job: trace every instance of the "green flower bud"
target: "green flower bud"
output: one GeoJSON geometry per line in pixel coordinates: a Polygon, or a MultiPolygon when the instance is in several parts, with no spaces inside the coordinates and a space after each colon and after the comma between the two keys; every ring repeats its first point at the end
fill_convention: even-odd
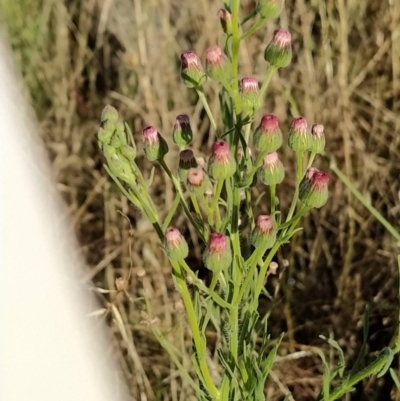
{"type": "Polygon", "coordinates": [[[316,154],[321,154],[324,152],[325,146],[325,141],[326,143],[324,132],[324,126],[321,124],[313,124],[311,128],[312,141],[311,144],[311,151],[316,154]]]}
{"type": "Polygon", "coordinates": [[[177,261],[185,259],[188,255],[189,251],[188,246],[186,241],[178,229],[170,227],[165,231],[165,250],[168,257],[171,261],[177,261]]]}
{"type": "Polygon", "coordinates": [[[272,248],[276,242],[276,238],[277,234],[275,229],[273,220],[270,216],[266,215],[259,215],[257,218],[255,227],[251,235],[251,244],[256,248],[262,248],[266,250],[272,248]]]}
{"type": "Polygon", "coordinates": [[[222,50],[219,46],[212,46],[206,50],[206,71],[209,77],[217,81],[222,82],[228,82],[230,75],[230,64],[226,56],[222,50]]]}
{"type": "Polygon", "coordinates": [[[135,146],[125,145],[125,146],[121,148],[121,153],[130,161],[134,161],[135,158],[137,153],[136,148],[135,146]]]}
{"type": "Polygon", "coordinates": [[[303,117],[299,117],[292,120],[290,129],[288,135],[288,144],[289,148],[296,152],[303,152],[311,149],[312,145],[312,138],[310,133],[308,129],[308,125],[306,119],[303,117]]]}
{"type": "Polygon", "coordinates": [[[116,123],[118,120],[118,113],[116,109],[110,105],[106,105],[102,112],[101,117],[101,122],[105,122],[108,121],[112,123],[116,123]]]}
{"type": "Polygon", "coordinates": [[[173,142],[181,148],[183,148],[188,145],[192,142],[193,136],[192,129],[191,129],[189,117],[186,115],[178,115],[175,122],[173,130],[173,142]]]}
{"type": "Polygon", "coordinates": [[[149,126],[144,129],[143,132],[144,151],[146,158],[150,161],[154,161],[163,159],[168,152],[168,146],[166,142],[159,133],[155,127],[149,126]]]}
{"type": "Polygon", "coordinates": [[[265,50],[264,55],[264,59],[268,62],[273,66],[277,68],[282,68],[286,67],[290,64],[292,57],[291,39],[291,35],[287,30],[279,29],[274,32],[273,40],[270,43],[265,50]]]}
{"type": "Polygon", "coordinates": [[[279,184],[283,181],[285,174],[283,165],[280,160],[277,152],[272,152],[266,154],[263,159],[263,165],[259,168],[258,173],[259,178],[262,183],[270,186],[279,184]]]}
{"type": "Polygon", "coordinates": [[[186,150],[181,151],[179,155],[179,159],[178,174],[180,178],[180,180],[184,183],[186,183],[187,178],[187,174],[189,170],[189,169],[198,167],[198,164],[194,156],[193,151],[189,149],[184,149],[186,150]]]}
{"type": "Polygon", "coordinates": [[[206,79],[206,75],[204,71],[199,58],[194,51],[187,51],[182,53],[180,57],[181,61],[181,78],[184,84],[189,88],[195,88],[199,89],[205,83],[206,79]]]}
{"type": "Polygon", "coordinates": [[[327,202],[328,198],[328,187],[329,177],[327,173],[318,170],[318,169],[311,167],[307,171],[304,177],[299,186],[299,199],[307,206],[313,208],[319,208],[323,206],[327,202]]]}
{"type": "Polygon", "coordinates": [[[243,111],[247,114],[253,115],[262,105],[262,100],[259,96],[259,87],[258,80],[253,77],[244,77],[240,82],[239,86],[241,102],[243,111]]]}
{"type": "Polygon", "coordinates": [[[281,14],[284,4],[284,0],[258,0],[257,4],[256,5],[256,11],[262,19],[275,19],[281,14]]]}
{"type": "Polygon", "coordinates": [[[230,242],[228,237],[222,234],[218,233],[212,233],[210,236],[209,242],[203,256],[204,263],[207,268],[215,273],[228,269],[232,262],[232,254],[230,242]]]}
{"type": "Polygon", "coordinates": [[[111,145],[115,147],[116,148],[121,148],[127,144],[127,140],[125,132],[125,127],[123,123],[119,122],[118,121],[115,125],[115,129],[114,134],[111,140],[111,145]]]}
{"type": "Polygon", "coordinates": [[[253,142],[254,146],[258,151],[262,153],[269,152],[273,152],[277,150],[281,147],[283,140],[281,131],[279,125],[278,119],[275,115],[271,114],[267,114],[262,117],[260,124],[256,130],[253,137],[253,142]]]}
{"type": "Polygon", "coordinates": [[[216,180],[229,178],[235,173],[236,169],[236,163],[235,159],[231,153],[229,147],[227,143],[223,141],[218,141],[213,144],[212,150],[212,154],[209,160],[208,165],[208,173],[210,177],[216,180]]]}
{"type": "Polygon", "coordinates": [[[232,17],[229,11],[225,9],[220,9],[217,13],[217,15],[220,20],[221,25],[223,30],[226,35],[230,36],[232,33],[232,17]]]}

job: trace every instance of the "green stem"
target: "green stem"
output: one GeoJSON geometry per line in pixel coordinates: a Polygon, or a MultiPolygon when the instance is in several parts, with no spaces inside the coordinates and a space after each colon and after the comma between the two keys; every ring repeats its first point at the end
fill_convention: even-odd
{"type": "Polygon", "coordinates": [[[162,229],[165,231],[168,227],[175,213],[180,202],[180,196],[177,194],[176,194],[172,205],[166,217],[162,226],[162,229]]]}
{"type": "Polygon", "coordinates": [[[273,219],[274,223],[275,221],[275,212],[276,204],[275,206],[276,194],[276,185],[271,185],[270,188],[270,193],[271,211],[271,215],[273,219]]]}
{"type": "Polygon", "coordinates": [[[198,204],[196,196],[193,194],[191,194],[190,197],[196,213],[199,218],[201,219],[202,217],[201,211],[198,204]]]}
{"type": "Polygon", "coordinates": [[[217,125],[210,108],[206,97],[203,91],[199,89],[196,89],[196,91],[201,101],[209,119],[212,126],[215,131],[217,130],[217,125]]]}
{"type": "Polygon", "coordinates": [[[242,40],[246,39],[251,36],[262,27],[265,21],[265,19],[259,19],[253,26],[240,37],[240,40],[242,40]]]}
{"type": "Polygon", "coordinates": [[[216,217],[216,229],[218,230],[221,224],[221,220],[220,213],[218,206],[218,201],[221,195],[222,190],[225,179],[218,179],[217,182],[216,188],[213,200],[211,205],[209,217],[209,221],[210,225],[213,225],[214,219],[214,214],[216,217]]]}
{"type": "Polygon", "coordinates": [[[183,276],[181,267],[177,261],[170,261],[175,274],[177,286],[181,294],[184,303],[193,337],[194,344],[197,352],[198,360],[199,365],[204,383],[208,391],[213,399],[219,399],[219,392],[213,381],[206,361],[207,353],[205,341],[202,337],[199,328],[199,323],[197,320],[196,314],[187,285],[183,276]]]}
{"type": "Polygon", "coordinates": [[[270,65],[269,69],[268,69],[266,77],[263,83],[258,96],[258,99],[262,99],[271,81],[273,76],[277,70],[277,68],[271,65],[270,65]]]}
{"type": "Polygon", "coordinates": [[[232,68],[232,86],[234,94],[235,94],[234,101],[236,113],[239,115],[241,112],[241,105],[240,98],[238,94],[238,75],[239,53],[240,42],[239,25],[239,20],[240,0],[233,0],[232,3],[232,62],[231,60],[232,68]]]}

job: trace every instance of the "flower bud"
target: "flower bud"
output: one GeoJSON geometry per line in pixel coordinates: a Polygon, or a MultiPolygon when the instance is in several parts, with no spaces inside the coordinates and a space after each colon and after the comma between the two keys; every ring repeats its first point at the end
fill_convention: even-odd
{"type": "Polygon", "coordinates": [[[199,58],[194,51],[187,51],[182,53],[180,57],[181,61],[181,78],[184,84],[189,88],[199,88],[205,83],[206,79],[206,75],[202,66],[199,58]]]}
{"type": "Polygon", "coordinates": [[[143,132],[144,152],[146,157],[149,161],[153,161],[160,160],[168,153],[168,146],[166,142],[159,133],[155,127],[149,126],[144,129],[143,132]]]}
{"type": "Polygon", "coordinates": [[[101,122],[103,123],[107,121],[111,122],[112,123],[116,123],[118,120],[118,113],[116,109],[110,105],[106,105],[102,112],[101,117],[101,122]]]}
{"type": "Polygon", "coordinates": [[[277,150],[281,147],[283,141],[282,137],[282,133],[279,127],[278,119],[275,115],[271,114],[267,114],[262,117],[260,124],[256,130],[253,137],[253,142],[254,146],[258,151],[263,153],[268,152],[273,152],[277,150]]]}
{"type": "Polygon", "coordinates": [[[220,19],[221,26],[225,34],[229,36],[232,34],[232,16],[228,10],[224,9],[219,9],[217,13],[217,17],[220,19]]]}
{"type": "Polygon", "coordinates": [[[259,215],[257,218],[255,227],[251,235],[251,244],[256,248],[260,247],[266,250],[272,248],[276,241],[276,231],[274,227],[274,221],[270,216],[266,215],[259,215]]]}
{"type": "Polygon", "coordinates": [[[191,129],[189,117],[186,115],[178,115],[175,122],[173,130],[173,140],[175,144],[182,148],[190,144],[193,138],[193,134],[191,129]]]}
{"type": "Polygon", "coordinates": [[[177,261],[185,259],[188,255],[189,251],[188,246],[186,241],[178,229],[170,227],[165,231],[165,250],[168,257],[171,261],[177,261]]]}
{"type": "Polygon", "coordinates": [[[303,152],[311,149],[312,143],[312,138],[310,133],[308,129],[308,125],[306,119],[303,117],[299,117],[292,120],[290,129],[288,135],[288,144],[289,148],[296,152],[303,152]]]}
{"type": "Polygon", "coordinates": [[[108,165],[111,170],[116,177],[126,182],[131,183],[135,180],[135,176],[132,167],[131,163],[126,157],[121,154],[113,147],[109,145],[104,145],[104,154],[107,160],[108,165]]]}
{"type": "Polygon", "coordinates": [[[222,50],[219,46],[212,46],[206,50],[206,71],[209,77],[215,80],[220,82],[224,82],[229,79],[230,69],[230,65],[226,56],[222,50]]]}
{"type": "Polygon", "coordinates": [[[205,192],[207,188],[207,179],[204,170],[198,167],[196,168],[190,168],[187,173],[186,184],[187,189],[192,193],[195,194],[203,195],[205,192]]]}
{"type": "Polygon", "coordinates": [[[184,149],[186,150],[181,151],[179,155],[179,159],[178,174],[180,178],[180,180],[184,183],[186,183],[188,170],[191,168],[195,168],[199,165],[198,164],[194,156],[193,151],[189,149],[184,149]]]}
{"type": "Polygon", "coordinates": [[[328,174],[315,168],[312,167],[307,170],[305,175],[299,186],[299,199],[307,206],[313,208],[319,208],[323,206],[327,202],[328,196],[328,186],[329,178],[328,174]]]}
{"type": "Polygon", "coordinates": [[[291,37],[291,33],[283,29],[279,29],[274,32],[273,40],[270,43],[265,50],[264,55],[264,59],[268,62],[273,66],[277,68],[282,68],[287,67],[290,63],[292,58],[291,37]]]}
{"type": "Polygon", "coordinates": [[[311,128],[312,141],[311,142],[311,151],[316,154],[322,154],[325,148],[325,143],[324,126],[321,124],[313,124],[311,128]]]}
{"type": "Polygon", "coordinates": [[[208,173],[210,177],[216,180],[229,178],[235,173],[236,169],[236,162],[233,156],[230,151],[229,146],[225,141],[218,141],[213,144],[212,150],[212,154],[209,160],[208,165],[208,173]]]}
{"type": "Polygon", "coordinates": [[[215,273],[228,269],[232,262],[232,254],[230,242],[228,237],[222,234],[218,233],[212,233],[210,236],[209,242],[204,253],[203,258],[205,266],[209,269],[215,273]]]}
{"type": "Polygon", "coordinates": [[[256,11],[262,19],[276,19],[280,14],[283,8],[284,4],[284,0],[258,0],[256,7],[256,11]]]}
{"type": "Polygon", "coordinates": [[[121,148],[127,144],[127,140],[125,132],[125,127],[123,123],[119,122],[116,122],[114,126],[115,128],[114,135],[112,136],[110,144],[114,147],[117,148],[121,148]]]}
{"type": "Polygon", "coordinates": [[[263,159],[263,163],[261,167],[260,167],[258,171],[258,175],[260,180],[263,184],[271,186],[272,185],[276,185],[282,182],[285,174],[283,165],[280,160],[277,152],[272,152],[266,154],[263,159]]]}
{"type": "Polygon", "coordinates": [[[125,146],[121,148],[121,151],[124,156],[130,161],[132,161],[135,159],[136,155],[136,148],[135,146],[125,145],[125,146]]]}
{"type": "Polygon", "coordinates": [[[260,108],[262,103],[261,99],[259,96],[259,84],[257,79],[253,77],[246,77],[242,79],[241,78],[239,86],[241,102],[243,110],[246,114],[252,114],[260,108]]]}

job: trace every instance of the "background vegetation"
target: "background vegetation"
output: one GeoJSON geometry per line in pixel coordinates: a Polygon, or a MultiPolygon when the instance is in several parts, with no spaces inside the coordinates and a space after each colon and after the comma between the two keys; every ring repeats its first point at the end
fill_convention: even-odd
{"type": "MultiPolygon", "coordinates": [[[[59,191],[69,207],[71,226],[78,236],[87,267],[82,274],[83,281],[90,284],[102,304],[92,318],[108,320],[113,340],[110,349],[118,359],[134,400],[190,400],[191,392],[151,333],[149,325],[158,324],[168,340],[179,345],[190,371],[190,342],[179,297],[173,288],[169,267],[157,239],[145,217],[132,207],[107,178],[95,137],[102,108],[108,103],[113,104],[138,136],[145,125],[156,125],[171,144],[170,135],[175,115],[189,113],[195,133],[194,147],[206,158],[214,137],[197,96],[179,82],[178,63],[180,51],[194,49],[200,54],[222,37],[216,13],[221,4],[212,0],[183,1],[177,0],[0,0],[1,19],[26,85],[26,94],[36,112],[43,141],[48,150],[59,191]]],[[[325,125],[328,157],[335,157],[339,167],[357,187],[394,226],[400,225],[400,2],[369,0],[288,0],[279,24],[293,33],[294,59],[291,67],[282,71],[273,80],[263,111],[277,113],[286,132],[292,116],[303,115],[311,122],[320,122],[325,125]]],[[[296,236],[290,247],[281,248],[277,258],[278,272],[267,282],[274,299],[262,301],[262,312],[271,313],[270,328],[272,340],[283,331],[287,333],[266,389],[268,400],[282,400],[289,390],[296,401],[314,399],[321,389],[322,367],[316,349],[329,350],[318,335],[333,336],[344,349],[348,363],[353,362],[362,344],[362,315],[366,304],[370,304],[370,336],[367,350],[371,357],[394,337],[398,324],[398,299],[396,256],[398,245],[332,173],[329,202],[324,208],[312,212],[305,221],[305,230],[296,236]]],[[[241,56],[241,75],[263,76],[266,66],[261,53],[271,37],[274,26],[269,25],[247,41],[241,56]]],[[[381,379],[371,378],[360,385],[348,400],[398,400],[388,373],[381,379]]],[[[161,211],[166,214],[173,200],[173,189],[157,168],[155,179],[161,211]]],[[[186,236],[192,239],[192,266],[204,273],[199,261],[202,250],[189,229],[185,230],[186,236]]],[[[295,176],[286,178],[284,188],[290,202],[295,176]]],[[[213,109],[217,110],[217,98],[213,84],[208,84],[213,109]]],[[[254,8],[254,1],[242,1],[244,14],[254,8]]],[[[142,158],[142,168],[149,171],[152,166],[142,158]]],[[[392,364],[400,376],[399,357],[392,364]]],[[[174,223],[185,229],[184,216],[174,223]]],[[[178,155],[172,146],[170,161],[178,155]]],[[[295,163],[288,153],[286,163],[295,163]]],[[[329,163],[322,161],[320,167],[327,168],[329,163]]]]}

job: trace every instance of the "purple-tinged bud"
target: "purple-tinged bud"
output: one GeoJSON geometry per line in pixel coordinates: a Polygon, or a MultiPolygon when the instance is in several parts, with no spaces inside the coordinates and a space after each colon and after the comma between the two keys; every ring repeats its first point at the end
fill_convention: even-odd
{"type": "Polygon", "coordinates": [[[282,11],[284,4],[284,0],[258,0],[256,7],[256,11],[262,19],[275,19],[279,16],[282,11]]]}
{"type": "Polygon", "coordinates": [[[251,244],[256,248],[262,248],[266,250],[272,248],[276,241],[276,231],[274,227],[274,221],[270,216],[266,215],[259,215],[256,220],[256,224],[254,229],[251,235],[251,244]]]}
{"type": "Polygon", "coordinates": [[[180,180],[184,183],[186,183],[187,178],[187,174],[189,170],[189,169],[198,167],[198,164],[194,156],[194,155],[193,151],[189,149],[184,149],[186,150],[181,151],[179,155],[179,159],[178,174],[180,178],[180,180]]]}
{"type": "Polygon", "coordinates": [[[228,10],[224,9],[220,9],[217,13],[217,16],[220,20],[221,25],[223,30],[226,35],[230,36],[232,33],[232,16],[228,10]]]}
{"type": "Polygon", "coordinates": [[[185,115],[178,115],[175,123],[173,129],[173,139],[174,143],[180,147],[181,149],[190,144],[193,138],[192,130],[190,124],[189,116],[185,115]]]}
{"type": "Polygon", "coordinates": [[[205,83],[206,79],[206,75],[202,66],[200,59],[194,51],[187,51],[182,53],[180,57],[181,61],[181,78],[184,84],[189,88],[199,88],[205,83]]]}
{"type": "Polygon", "coordinates": [[[279,29],[274,32],[273,40],[270,43],[265,50],[264,55],[264,59],[268,62],[273,66],[277,68],[282,68],[287,67],[290,63],[292,58],[291,37],[291,33],[283,29],[279,29]]]}
{"type": "Polygon", "coordinates": [[[207,183],[207,178],[203,169],[202,169],[198,167],[196,168],[190,168],[187,173],[186,184],[187,189],[188,189],[190,193],[202,195],[206,192],[208,181],[207,183]]]}
{"type": "Polygon", "coordinates": [[[288,144],[289,148],[296,152],[303,152],[311,149],[312,145],[312,138],[308,128],[307,120],[303,117],[297,117],[292,120],[290,129],[288,135],[288,144]]]}
{"type": "Polygon", "coordinates": [[[268,185],[270,186],[280,184],[283,180],[285,175],[283,163],[279,160],[279,156],[277,152],[272,152],[266,154],[263,159],[263,163],[261,167],[260,167],[258,171],[258,175],[260,180],[264,185],[268,185]]]}
{"type": "Polygon", "coordinates": [[[307,170],[305,175],[299,186],[299,199],[307,206],[313,208],[319,208],[323,206],[327,202],[328,196],[328,186],[329,178],[328,174],[315,168],[312,167],[307,170]]]}
{"type": "Polygon", "coordinates": [[[168,257],[171,261],[177,261],[185,259],[188,255],[189,252],[187,243],[186,241],[178,229],[170,227],[165,231],[165,250],[168,257]]]}
{"type": "Polygon", "coordinates": [[[230,65],[226,56],[222,50],[219,46],[212,46],[206,50],[206,71],[209,77],[215,80],[220,82],[224,82],[228,81],[229,77],[230,69],[230,65]]]}
{"type": "Polygon", "coordinates": [[[273,152],[277,150],[281,147],[283,140],[282,133],[279,127],[279,123],[278,119],[275,115],[271,114],[267,114],[262,117],[260,124],[256,130],[253,137],[253,142],[254,146],[258,151],[263,153],[268,152],[273,152]]]}
{"type": "Polygon", "coordinates": [[[229,145],[224,141],[218,141],[213,144],[212,150],[212,154],[209,160],[208,165],[208,173],[210,177],[216,180],[229,178],[235,173],[236,169],[236,162],[229,148],[229,145]]]}
{"type": "Polygon", "coordinates": [[[239,88],[242,107],[244,112],[251,115],[261,107],[262,100],[259,96],[259,85],[258,80],[254,77],[246,77],[241,79],[239,84],[239,88]]]}
{"type": "Polygon", "coordinates": [[[112,123],[116,123],[118,120],[118,113],[116,109],[110,105],[106,105],[103,110],[101,116],[101,122],[104,123],[107,121],[111,122],[112,123]]]}
{"type": "Polygon", "coordinates": [[[218,233],[212,233],[210,236],[209,242],[203,256],[204,263],[206,267],[215,273],[228,269],[232,262],[232,254],[230,242],[228,237],[222,234],[218,233]]]}
{"type": "Polygon", "coordinates": [[[166,142],[162,137],[155,127],[147,126],[143,131],[144,154],[149,161],[153,161],[160,160],[168,153],[168,146],[166,142]]]}
{"type": "Polygon", "coordinates": [[[321,124],[313,124],[311,128],[312,141],[311,144],[311,151],[316,154],[321,154],[324,152],[326,140],[325,141],[324,126],[321,124]]]}

